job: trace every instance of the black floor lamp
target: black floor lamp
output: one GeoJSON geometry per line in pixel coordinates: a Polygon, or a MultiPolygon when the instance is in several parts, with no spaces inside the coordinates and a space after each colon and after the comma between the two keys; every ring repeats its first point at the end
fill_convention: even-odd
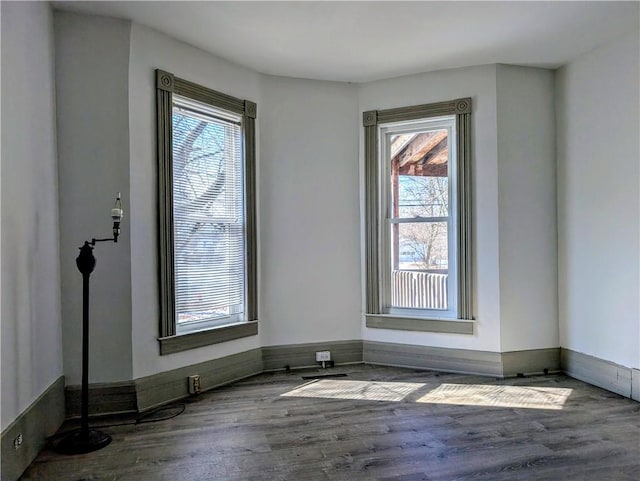
{"type": "Polygon", "coordinates": [[[111,212],[113,223],[113,238],[97,239],[93,238],[91,242],[85,241],[76,260],[76,264],[83,277],[83,313],[82,336],[82,380],[81,403],[81,427],[65,435],[55,446],[56,451],[65,454],[77,454],[86,453],[98,450],[108,445],[112,441],[110,436],[98,430],[89,429],[89,412],[88,408],[89,400],[88,383],[89,361],[89,283],[90,275],[94,269],[96,261],[92,251],[97,242],[117,241],[120,233],[120,224],[123,214],[121,204],[120,193],[118,193],[114,207],[111,212]]]}

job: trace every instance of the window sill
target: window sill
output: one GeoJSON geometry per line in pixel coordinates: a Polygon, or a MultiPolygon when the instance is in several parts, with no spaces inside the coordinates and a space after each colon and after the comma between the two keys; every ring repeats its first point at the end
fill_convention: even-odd
{"type": "Polygon", "coordinates": [[[474,334],[474,321],[468,320],[456,320],[425,318],[418,318],[384,314],[366,314],[366,327],[370,328],[428,332],[460,334],[474,334]]]}
{"type": "Polygon", "coordinates": [[[205,346],[229,341],[258,334],[258,321],[245,322],[232,325],[214,328],[202,331],[161,338],[158,339],[160,346],[160,355],[165,355],[205,346]]]}

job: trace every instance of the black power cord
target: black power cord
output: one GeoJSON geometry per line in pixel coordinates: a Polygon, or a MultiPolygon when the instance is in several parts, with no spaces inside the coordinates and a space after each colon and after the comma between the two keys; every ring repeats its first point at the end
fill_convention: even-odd
{"type": "MultiPolygon", "coordinates": [[[[186,404],[180,403],[181,404],[174,405],[162,406],[145,413],[138,415],[134,421],[110,424],[98,425],[95,427],[102,428],[118,427],[120,426],[135,425],[165,421],[175,418],[183,413],[186,409],[186,404]],[[171,414],[155,418],[154,416],[158,414],[171,409],[178,409],[178,411],[171,414]]],[[[75,430],[69,430],[52,435],[46,439],[48,444],[51,445],[60,438],[75,430]]]]}
{"type": "Polygon", "coordinates": [[[184,403],[177,404],[179,405],[163,406],[137,416],[135,421],[103,425],[96,426],[96,427],[103,428],[142,424],[149,423],[153,423],[172,419],[180,415],[185,411],[186,407],[184,403]],[[165,416],[156,418],[148,419],[149,418],[160,412],[176,408],[180,410],[178,412],[165,416]]]}

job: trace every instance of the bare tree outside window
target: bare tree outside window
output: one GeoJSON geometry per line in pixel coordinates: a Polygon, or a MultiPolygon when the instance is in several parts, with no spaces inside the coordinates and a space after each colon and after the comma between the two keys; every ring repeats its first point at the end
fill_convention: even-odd
{"type": "Polygon", "coordinates": [[[418,132],[394,134],[390,137],[391,187],[391,247],[392,305],[397,307],[447,309],[447,277],[449,265],[448,250],[449,238],[448,234],[449,206],[448,132],[445,128],[418,132]],[[435,294],[433,285],[439,289],[435,294]]]}
{"type": "MultiPolygon", "coordinates": [[[[411,269],[446,270],[448,265],[447,236],[447,222],[422,223],[409,223],[398,225],[399,235],[399,267],[411,269]]],[[[400,217],[446,217],[448,212],[448,191],[449,185],[447,177],[428,177],[400,176],[399,183],[400,189],[406,191],[399,196],[405,200],[405,204],[399,203],[400,217]]]]}

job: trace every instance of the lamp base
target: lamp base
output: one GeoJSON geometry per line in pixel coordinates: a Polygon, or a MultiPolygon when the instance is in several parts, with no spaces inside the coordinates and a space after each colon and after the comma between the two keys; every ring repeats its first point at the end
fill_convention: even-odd
{"type": "Polygon", "coordinates": [[[100,431],[91,429],[87,432],[83,432],[79,429],[71,432],[64,436],[54,447],[57,452],[70,455],[88,453],[101,449],[107,446],[112,440],[110,436],[100,431]]]}

